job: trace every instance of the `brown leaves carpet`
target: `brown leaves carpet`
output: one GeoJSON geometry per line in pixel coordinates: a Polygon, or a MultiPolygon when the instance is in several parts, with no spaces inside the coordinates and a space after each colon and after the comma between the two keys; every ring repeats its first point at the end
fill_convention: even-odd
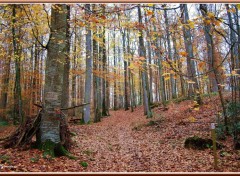
{"type": "Polygon", "coordinates": [[[193,101],[188,100],[178,104],[172,103],[168,105],[169,109],[165,111],[158,107],[153,110],[153,119],[147,119],[143,114],[143,107],[137,107],[134,112],[121,110],[115,111],[110,111],[111,116],[104,118],[98,123],[92,123],[88,125],[71,125],[71,130],[78,135],[73,137],[74,145],[70,151],[78,158],[74,160],[63,157],[56,158],[49,160],[42,158],[42,152],[36,149],[21,151],[18,149],[0,149],[0,172],[240,172],[240,153],[233,149],[233,142],[230,136],[224,141],[219,141],[226,147],[218,151],[218,169],[214,169],[213,164],[213,153],[211,149],[201,150],[184,149],[184,140],[188,137],[195,135],[210,138],[210,123],[215,121],[215,112],[221,108],[216,105],[218,100],[216,96],[212,98],[206,98],[203,105],[198,110],[194,110],[193,105],[193,101]],[[188,119],[195,119],[194,123],[188,119]],[[224,157],[219,155],[224,152],[224,157]]]}

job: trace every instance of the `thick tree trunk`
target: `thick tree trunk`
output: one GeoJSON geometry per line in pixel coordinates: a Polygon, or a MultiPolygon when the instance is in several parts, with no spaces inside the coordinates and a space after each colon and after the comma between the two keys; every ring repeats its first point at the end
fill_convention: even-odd
{"type": "Polygon", "coordinates": [[[62,146],[60,134],[60,123],[61,113],[60,109],[62,104],[63,85],[64,69],[64,64],[66,56],[67,48],[67,40],[68,40],[66,35],[67,31],[67,5],[63,4],[57,4],[52,6],[51,13],[51,37],[49,42],[46,63],[46,68],[45,70],[46,74],[45,79],[44,92],[43,111],[42,118],[40,126],[40,133],[38,141],[41,142],[41,147],[46,155],[55,156],[54,149],[60,149],[62,152],[62,154],[67,154],[62,146]],[[59,12],[62,11],[62,13],[59,12]]]}

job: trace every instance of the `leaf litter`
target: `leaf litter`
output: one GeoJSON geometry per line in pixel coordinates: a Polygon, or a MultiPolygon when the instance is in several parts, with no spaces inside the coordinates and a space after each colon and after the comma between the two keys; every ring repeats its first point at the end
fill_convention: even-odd
{"type": "MultiPolygon", "coordinates": [[[[204,104],[197,109],[193,108],[194,102],[191,100],[186,100],[179,103],[172,103],[168,104],[168,110],[164,111],[158,107],[153,109],[154,118],[148,119],[143,114],[143,107],[137,107],[133,112],[121,110],[114,111],[110,111],[111,116],[104,118],[98,123],[93,123],[86,125],[71,125],[70,128],[77,135],[72,138],[75,142],[70,152],[78,158],[76,160],[72,160],[65,157],[60,157],[49,160],[42,158],[42,152],[36,149],[25,150],[13,149],[0,149],[0,172],[217,172],[240,172],[240,151],[233,150],[233,140],[230,136],[224,141],[220,141],[225,147],[218,151],[218,168],[216,171],[213,166],[213,152],[211,149],[199,150],[188,149],[184,148],[184,142],[186,138],[194,135],[203,137],[210,138],[210,123],[216,120],[215,113],[222,108],[216,105],[220,105],[218,97],[216,96],[204,99],[204,104]],[[195,118],[192,121],[190,117],[195,118]]],[[[0,137],[6,136],[13,127],[9,129],[1,130],[0,137]]]]}

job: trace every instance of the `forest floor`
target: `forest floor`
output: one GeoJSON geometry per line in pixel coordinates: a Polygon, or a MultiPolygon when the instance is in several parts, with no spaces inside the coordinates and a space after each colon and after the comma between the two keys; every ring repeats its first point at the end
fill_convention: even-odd
{"type": "MultiPolygon", "coordinates": [[[[86,125],[71,125],[70,129],[78,135],[73,137],[74,145],[70,152],[78,158],[76,160],[72,160],[65,157],[60,157],[49,160],[42,158],[42,152],[36,149],[21,151],[18,149],[0,149],[0,172],[91,172],[240,172],[240,151],[233,150],[233,142],[231,137],[219,142],[226,147],[218,151],[218,169],[214,169],[213,164],[213,152],[211,149],[199,150],[188,149],[184,148],[184,142],[186,138],[195,135],[206,138],[211,138],[210,123],[216,120],[216,112],[221,109],[218,105],[220,104],[217,96],[204,98],[204,104],[198,108],[193,108],[194,102],[190,100],[186,100],[179,103],[171,103],[167,105],[168,109],[164,111],[159,106],[153,109],[154,118],[148,120],[143,114],[143,107],[137,107],[134,112],[121,110],[115,111],[110,111],[111,116],[103,118],[100,123],[93,123],[86,125]],[[200,123],[195,123],[190,119],[195,119],[195,122],[202,122],[200,123]],[[225,153],[221,158],[220,153],[225,153]]],[[[0,130],[0,135],[6,135],[6,131],[12,130],[11,126],[10,129],[0,130]]]]}

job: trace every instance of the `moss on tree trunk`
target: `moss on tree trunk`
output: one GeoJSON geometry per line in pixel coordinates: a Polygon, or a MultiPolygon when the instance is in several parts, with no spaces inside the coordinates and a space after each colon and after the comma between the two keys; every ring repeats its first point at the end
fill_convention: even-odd
{"type": "Polygon", "coordinates": [[[50,140],[46,140],[45,142],[41,143],[40,148],[40,149],[44,151],[43,156],[45,158],[53,158],[59,156],[66,156],[71,159],[76,159],[76,157],[72,155],[69,151],[67,151],[61,143],[55,143],[50,140]]]}

